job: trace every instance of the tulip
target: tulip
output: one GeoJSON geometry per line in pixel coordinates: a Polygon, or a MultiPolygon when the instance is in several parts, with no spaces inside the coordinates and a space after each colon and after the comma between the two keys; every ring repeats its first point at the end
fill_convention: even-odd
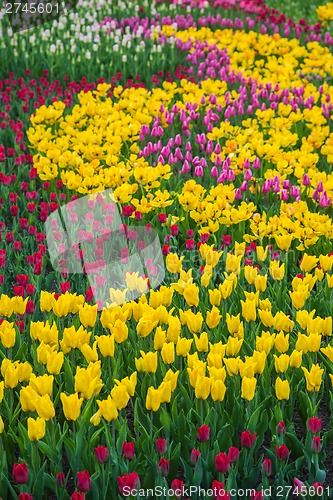
{"type": "Polygon", "coordinates": [[[262,463],[262,474],[267,476],[268,478],[272,473],[272,462],[270,459],[266,458],[265,458],[262,463]]]}
{"type": "Polygon", "coordinates": [[[277,428],[277,433],[280,437],[281,436],[286,434],[286,427],[284,422],[282,421],[278,423],[277,428]]]}
{"type": "Polygon", "coordinates": [[[278,460],[283,461],[287,460],[289,456],[290,452],[288,448],[283,444],[279,447],[280,446],[276,446],[276,455],[278,459],[278,460]]]}
{"type": "Polygon", "coordinates": [[[241,397],[246,400],[250,401],[254,398],[255,390],[257,382],[257,379],[253,377],[250,378],[246,376],[244,376],[242,380],[241,389],[241,397]]]}
{"type": "Polygon", "coordinates": [[[221,453],[215,457],[215,467],[217,471],[223,473],[227,472],[230,466],[230,459],[227,454],[223,453],[221,453]]]}
{"type": "Polygon", "coordinates": [[[170,467],[169,462],[170,461],[164,458],[159,459],[158,468],[162,476],[165,477],[169,474],[170,467]]]}
{"type": "Polygon", "coordinates": [[[311,450],[315,453],[319,453],[321,450],[321,441],[319,436],[314,436],[311,445],[311,450]]]}
{"type": "Polygon", "coordinates": [[[193,448],[191,452],[191,455],[190,460],[192,465],[195,466],[198,460],[201,453],[200,450],[193,448]]]}
{"type": "Polygon", "coordinates": [[[210,427],[206,425],[202,425],[202,426],[198,428],[198,432],[197,439],[199,442],[205,442],[209,440],[210,434],[210,427]]]}
{"type": "Polygon", "coordinates": [[[94,450],[96,459],[99,463],[106,463],[108,460],[109,456],[109,452],[107,447],[105,446],[100,446],[95,448],[94,450]]]}
{"type": "MultiPolygon", "coordinates": [[[[117,478],[118,488],[120,493],[123,494],[124,492],[124,487],[126,487],[127,487],[131,490],[140,487],[140,480],[138,474],[135,472],[133,472],[129,474],[125,474],[122,476],[118,476],[117,478]]],[[[126,493],[127,488],[125,490],[126,493]]]]}
{"type": "Polygon", "coordinates": [[[28,482],[28,468],[26,463],[20,463],[20,464],[15,462],[13,466],[13,472],[12,470],[13,479],[16,484],[27,484],[28,482]]]}
{"type": "Polygon", "coordinates": [[[109,395],[106,400],[97,400],[97,403],[102,414],[103,418],[109,422],[115,420],[118,416],[117,406],[113,400],[110,395],[109,395]]]}
{"type": "Polygon", "coordinates": [[[324,371],[325,370],[318,365],[312,365],[311,368],[310,373],[306,368],[302,367],[301,367],[304,373],[306,380],[306,386],[307,390],[312,392],[314,391],[318,392],[320,388],[322,380],[322,376],[324,371]]]}
{"type": "Polygon", "coordinates": [[[35,441],[39,440],[43,438],[45,434],[45,420],[41,418],[37,418],[35,421],[33,418],[28,418],[28,436],[31,441],[35,441]]]}
{"type": "Polygon", "coordinates": [[[254,433],[252,436],[249,430],[247,430],[241,433],[241,446],[245,448],[251,448],[253,445],[254,444],[257,433],[254,433]]]}
{"type": "Polygon", "coordinates": [[[58,474],[56,476],[56,486],[59,487],[64,487],[65,485],[65,476],[64,472],[58,472],[58,474]]]}
{"type": "Polygon", "coordinates": [[[76,491],[71,495],[70,500],[85,500],[85,496],[84,492],[81,493],[76,491]]]}
{"type": "Polygon", "coordinates": [[[25,492],[24,493],[20,493],[18,496],[18,499],[21,500],[32,500],[33,498],[34,497],[30,494],[25,492]]]}
{"type": "Polygon", "coordinates": [[[77,472],[77,478],[78,490],[81,492],[86,492],[90,491],[91,485],[91,481],[89,472],[87,470],[83,471],[77,472]]]}
{"type": "Polygon", "coordinates": [[[123,444],[122,449],[122,453],[123,457],[130,460],[133,458],[134,454],[134,442],[126,442],[126,440],[123,444]]]}
{"type": "Polygon", "coordinates": [[[233,463],[237,461],[239,457],[240,453],[240,450],[236,447],[230,447],[228,452],[228,456],[230,460],[230,463],[233,463]]]}
{"type": "Polygon", "coordinates": [[[60,397],[63,407],[63,411],[66,419],[75,421],[79,417],[82,404],[83,400],[83,398],[79,398],[77,393],[68,396],[64,393],[60,393],[60,397]]]}
{"type": "Polygon", "coordinates": [[[290,395],[290,388],[288,380],[283,380],[279,377],[277,377],[275,385],[276,396],[278,400],[288,400],[290,395]]]}
{"type": "Polygon", "coordinates": [[[163,438],[158,438],[155,442],[155,446],[157,451],[159,455],[163,455],[166,452],[167,448],[167,444],[165,439],[163,438]]]}
{"type": "Polygon", "coordinates": [[[322,424],[322,419],[320,419],[316,417],[311,417],[313,418],[309,418],[308,423],[308,429],[311,433],[315,434],[319,432],[320,432],[322,424]]]}
{"type": "Polygon", "coordinates": [[[293,484],[294,488],[294,491],[296,495],[300,495],[299,494],[303,496],[307,489],[307,488],[304,482],[303,482],[297,478],[294,478],[293,484]]]}

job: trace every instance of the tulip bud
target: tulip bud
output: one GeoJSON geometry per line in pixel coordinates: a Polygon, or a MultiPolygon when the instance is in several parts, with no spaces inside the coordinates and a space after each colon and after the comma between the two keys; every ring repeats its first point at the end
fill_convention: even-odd
{"type": "Polygon", "coordinates": [[[167,448],[166,440],[163,438],[158,438],[155,443],[156,449],[159,455],[163,455],[166,452],[167,448]]]}
{"type": "Polygon", "coordinates": [[[262,463],[262,474],[267,476],[268,477],[271,475],[272,471],[272,461],[270,460],[271,459],[265,458],[262,463]]]}
{"type": "Polygon", "coordinates": [[[59,472],[56,476],[56,486],[59,487],[64,487],[65,485],[65,476],[64,472],[59,472]]]}
{"type": "Polygon", "coordinates": [[[94,449],[95,453],[96,460],[100,463],[106,463],[109,457],[109,452],[107,447],[105,446],[99,446],[94,449]]]}
{"type": "Polygon", "coordinates": [[[161,458],[158,464],[158,468],[162,476],[165,477],[169,474],[169,471],[170,467],[169,462],[167,459],[161,458]]]}
{"type": "Polygon", "coordinates": [[[278,459],[278,460],[283,461],[287,460],[289,456],[290,452],[288,448],[283,444],[279,447],[280,446],[276,446],[276,455],[278,459]]]}
{"type": "Polygon", "coordinates": [[[122,449],[122,453],[123,457],[130,460],[133,458],[134,454],[134,442],[126,442],[126,440],[123,444],[122,449]]]}
{"type": "Polygon", "coordinates": [[[316,417],[311,417],[313,418],[309,418],[308,423],[308,429],[311,433],[315,434],[321,431],[322,420],[316,417]]]}
{"type": "Polygon", "coordinates": [[[230,466],[230,460],[227,454],[223,453],[221,453],[215,457],[215,467],[218,472],[222,472],[223,473],[227,472],[230,466]]]}
{"type": "Polygon", "coordinates": [[[240,453],[240,450],[236,447],[230,447],[228,452],[228,456],[230,460],[230,463],[233,463],[237,461],[239,457],[240,453]]]}
{"type": "Polygon", "coordinates": [[[278,436],[281,436],[286,434],[286,427],[284,422],[282,421],[280,421],[277,426],[277,432],[278,436]]]}
{"type": "Polygon", "coordinates": [[[247,431],[242,432],[241,437],[241,446],[245,448],[250,448],[253,446],[257,433],[254,433],[252,436],[249,430],[245,430],[247,431]]]}
{"type": "Polygon", "coordinates": [[[26,463],[22,463],[14,463],[13,469],[12,473],[14,482],[17,484],[27,484],[28,480],[28,468],[26,463]]]}
{"type": "Polygon", "coordinates": [[[77,476],[78,488],[80,492],[86,492],[90,491],[91,486],[91,482],[89,472],[87,470],[83,471],[77,472],[77,476]]]}
{"type": "Polygon", "coordinates": [[[199,428],[198,429],[198,434],[197,438],[199,442],[205,442],[209,440],[210,434],[210,427],[206,425],[204,425],[199,428]]]}
{"type": "Polygon", "coordinates": [[[311,446],[311,450],[315,453],[319,453],[321,449],[321,441],[319,436],[314,436],[312,442],[311,446]]]}
{"type": "Polygon", "coordinates": [[[190,460],[192,465],[194,466],[197,462],[200,455],[201,454],[200,451],[194,448],[191,452],[191,456],[190,460]]]}

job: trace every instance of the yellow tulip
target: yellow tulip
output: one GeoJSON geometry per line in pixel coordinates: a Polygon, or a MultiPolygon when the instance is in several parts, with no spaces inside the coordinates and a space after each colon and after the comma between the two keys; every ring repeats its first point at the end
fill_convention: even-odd
{"type": "Polygon", "coordinates": [[[223,401],[225,396],[226,391],[226,387],[223,381],[221,380],[213,380],[211,383],[211,396],[214,402],[215,401],[223,401]]]}
{"type": "Polygon", "coordinates": [[[215,290],[208,290],[209,296],[209,300],[212,306],[219,306],[221,301],[221,292],[217,289],[213,289],[215,290]]]}
{"type": "Polygon", "coordinates": [[[97,342],[98,347],[103,357],[113,357],[115,348],[114,343],[115,339],[114,334],[110,335],[106,335],[96,336],[95,338],[97,342]]]}
{"type": "Polygon", "coordinates": [[[284,353],[288,351],[289,347],[289,334],[286,335],[285,336],[283,331],[276,335],[274,343],[275,344],[275,348],[277,349],[279,353],[284,353]]]}
{"type": "Polygon", "coordinates": [[[219,311],[217,307],[215,306],[213,306],[211,311],[207,311],[206,316],[206,323],[209,328],[212,329],[216,328],[218,324],[219,324],[222,317],[219,313],[219,311]]]}
{"type": "Polygon", "coordinates": [[[241,300],[242,311],[242,315],[247,322],[254,321],[256,320],[256,305],[255,300],[248,300],[248,299],[245,301],[241,300]]]}
{"type": "Polygon", "coordinates": [[[285,373],[289,366],[289,361],[290,359],[288,355],[286,354],[281,354],[279,357],[274,354],[275,364],[275,369],[277,373],[285,373]]]}
{"type": "Polygon", "coordinates": [[[79,398],[77,393],[67,396],[63,391],[60,395],[61,403],[62,401],[63,411],[66,419],[75,421],[80,415],[81,407],[83,402],[83,398],[79,398]]]}
{"type": "Polygon", "coordinates": [[[38,417],[36,420],[32,418],[28,418],[27,422],[28,426],[28,436],[31,442],[32,441],[36,441],[41,439],[44,437],[46,428],[44,419],[38,417]]]}
{"type": "Polygon", "coordinates": [[[251,401],[254,397],[257,381],[257,379],[253,377],[254,378],[243,377],[241,387],[241,397],[246,400],[251,401]]]}
{"type": "Polygon", "coordinates": [[[151,352],[145,353],[145,352],[141,350],[140,352],[141,356],[141,358],[135,360],[136,367],[138,371],[141,371],[151,373],[155,373],[157,369],[158,358],[157,357],[157,352],[151,352]]]}
{"type": "Polygon", "coordinates": [[[187,304],[191,307],[193,306],[197,307],[199,304],[199,288],[193,283],[194,284],[187,285],[184,290],[183,295],[187,304]]]}
{"type": "Polygon", "coordinates": [[[114,335],[114,339],[117,343],[121,343],[128,339],[128,328],[125,322],[119,319],[117,319],[114,324],[115,325],[110,325],[110,329],[113,335],[114,335]]]}
{"type": "Polygon", "coordinates": [[[198,399],[203,399],[203,400],[207,399],[210,393],[210,391],[211,381],[209,377],[199,375],[197,378],[195,386],[195,397],[198,399]]]}
{"type": "Polygon", "coordinates": [[[64,360],[64,353],[62,352],[57,353],[57,352],[50,353],[52,354],[47,353],[47,370],[50,374],[57,375],[60,373],[64,360]]]}
{"type": "Polygon", "coordinates": [[[146,408],[147,410],[156,411],[159,409],[160,405],[160,392],[159,390],[152,387],[149,387],[147,392],[146,401],[146,408]]]}
{"type": "Polygon", "coordinates": [[[270,262],[269,271],[273,279],[277,281],[281,281],[283,279],[285,272],[285,266],[283,262],[280,267],[277,261],[272,261],[270,262]]]}
{"type": "Polygon", "coordinates": [[[163,346],[166,341],[166,333],[162,328],[161,326],[158,326],[156,329],[154,337],[154,349],[156,350],[160,350],[164,347],[163,346]]]}
{"type": "Polygon", "coordinates": [[[206,332],[203,332],[199,337],[195,334],[194,334],[196,349],[200,352],[207,352],[208,350],[208,336],[206,332]]]}
{"type": "Polygon", "coordinates": [[[54,406],[48,394],[39,397],[38,398],[35,403],[36,409],[38,416],[46,420],[49,420],[55,416],[55,411],[54,406]]]}
{"type": "Polygon", "coordinates": [[[324,370],[325,369],[321,368],[317,363],[316,365],[312,365],[311,368],[310,372],[304,367],[302,367],[302,369],[306,379],[306,386],[307,390],[312,392],[314,391],[319,392],[322,381],[322,377],[324,370]]]}
{"type": "Polygon", "coordinates": [[[304,272],[309,272],[317,265],[318,259],[317,257],[308,255],[309,254],[304,253],[301,260],[300,269],[304,272]]]}
{"type": "Polygon", "coordinates": [[[299,351],[295,350],[291,353],[290,358],[290,362],[289,360],[290,367],[294,368],[298,368],[301,366],[302,362],[302,351],[299,351]]]}
{"type": "Polygon", "coordinates": [[[161,353],[162,359],[165,364],[171,364],[174,362],[175,358],[175,353],[174,344],[172,343],[165,343],[161,351],[161,353]]]}
{"type": "Polygon", "coordinates": [[[127,389],[125,385],[120,384],[120,385],[115,386],[111,391],[111,397],[114,402],[118,411],[126,407],[130,398],[129,393],[128,395],[127,389]]]}
{"type": "Polygon", "coordinates": [[[193,340],[191,339],[182,338],[178,338],[178,340],[176,346],[176,352],[177,356],[182,356],[186,357],[189,352],[190,351],[193,340]]]}
{"type": "Polygon", "coordinates": [[[290,395],[290,388],[288,380],[282,380],[279,376],[276,380],[275,384],[275,388],[276,396],[278,400],[288,400],[290,395]]]}
{"type": "Polygon", "coordinates": [[[118,411],[115,403],[111,397],[110,395],[109,395],[106,400],[97,400],[97,403],[99,407],[99,409],[103,418],[109,422],[115,420],[118,416],[118,411]]]}

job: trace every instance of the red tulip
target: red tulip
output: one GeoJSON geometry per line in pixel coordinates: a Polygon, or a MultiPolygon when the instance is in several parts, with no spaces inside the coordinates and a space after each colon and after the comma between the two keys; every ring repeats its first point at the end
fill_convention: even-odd
{"type": "Polygon", "coordinates": [[[201,454],[199,450],[196,449],[192,449],[191,453],[191,457],[190,460],[192,465],[194,466],[197,462],[200,455],[201,454]]]}
{"type": "Polygon", "coordinates": [[[171,484],[171,488],[174,492],[174,496],[177,498],[181,498],[183,493],[184,482],[179,479],[174,479],[171,484]]]}
{"type": "Polygon", "coordinates": [[[230,460],[230,463],[233,463],[237,461],[239,457],[240,453],[240,450],[236,447],[230,447],[228,452],[228,456],[230,460]]]}
{"type": "Polygon", "coordinates": [[[272,471],[272,462],[269,458],[265,458],[262,463],[262,474],[267,476],[268,477],[271,475],[272,471]]]}
{"type": "Polygon", "coordinates": [[[286,427],[284,422],[282,421],[278,423],[277,428],[277,433],[279,436],[287,434],[286,433],[286,427]]]}
{"type": "Polygon", "coordinates": [[[287,460],[289,456],[290,452],[288,448],[283,444],[279,447],[280,446],[276,446],[276,454],[277,458],[281,461],[287,460]]]}
{"type": "Polygon", "coordinates": [[[222,472],[223,473],[227,472],[230,466],[230,459],[227,454],[223,453],[221,453],[215,457],[215,467],[218,472],[222,472]]]}
{"type": "Polygon", "coordinates": [[[155,443],[156,449],[159,455],[161,455],[165,453],[167,449],[167,444],[165,439],[163,438],[158,438],[155,443]]]}
{"type": "Polygon", "coordinates": [[[104,463],[108,461],[109,456],[109,452],[107,447],[105,446],[99,446],[94,449],[95,453],[96,460],[100,463],[104,463]]]}
{"type": "Polygon", "coordinates": [[[65,485],[65,476],[64,472],[59,472],[56,476],[56,485],[59,487],[64,487],[65,485]]]}
{"type": "Polygon", "coordinates": [[[13,479],[16,484],[27,484],[28,480],[28,468],[26,463],[22,463],[14,463],[12,475],[13,475],[13,479]]]}
{"type": "Polygon", "coordinates": [[[133,458],[134,454],[134,442],[126,442],[126,440],[123,444],[122,449],[122,454],[124,458],[132,460],[131,459],[133,458]]]}
{"type": "Polygon", "coordinates": [[[21,493],[20,493],[18,497],[19,500],[32,500],[33,498],[34,497],[30,494],[25,492],[21,493]]]}
{"type": "Polygon", "coordinates": [[[319,436],[314,436],[312,442],[311,446],[311,450],[315,453],[319,453],[321,450],[321,441],[319,436]]]}
{"type": "Polygon", "coordinates": [[[91,485],[90,475],[88,471],[87,470],[78,472],[77,473],[78,490],[81,492],[86,492],[90,491],[91,485]]]}
{"type": "Polygon", "coordinates": [[[70,499],[73,500],[83,500],[85,499],[85,495],[86,494],[82,493],[76,491],[71,495],[70,499]]]}
{"type": "Polygon", "coordinates": [[[198,428],[198,434],[197,438],[199,442],[205,442],[209,440],[210,434],[210,427],[206,425],[202,425],[202,426],[198,428]]]}
{"type": "Polygon", "coordinates": [[[322,424],[322,419],[320,419],[316,417],[311,417],[313,418],[309,418],[308,423],[308,430],[312,433],[314,434],[320,432],[322,424]]]}
{"type": "Polygon", "coordinates": [[[117,477],[118,487],[120,493],[123,494],[125,486],[126,487],[127,487],[131,490],[140,487],[140,480],[138,474],[135,472],[133,472],[129,474],[124,474],[122,477],[120,476],[117,477]]]}
{"type": "Polygon", "coordinates": [[[245,448],[251,448],[253,445],[257,435],[255,432],[252,436],[249,430],[245,430],[247,431],[242,432],[241,437],[241,446],[245,448]]]}
{"type": "Polygon", "coordinates": [[[166,477],[169,473],[170,467],[169,461],[167,459],[163,458],[159,459],[158,468],[162,476],[166,477]]]}

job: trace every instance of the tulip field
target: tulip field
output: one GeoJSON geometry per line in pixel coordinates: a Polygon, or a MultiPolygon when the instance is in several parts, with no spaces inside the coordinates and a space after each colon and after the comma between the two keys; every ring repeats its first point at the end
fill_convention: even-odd
{"type": "Polygon", "coordinates": [[[104,0],[81,0],[59,15],[23,30],[7,12],[44,4],[4,3],[0,19],[0,499],[157,499],[270,500],[333,498],[333,106],[333,3],[324,1],[218,0],[141,0],[134,2],[104,0]]]}

